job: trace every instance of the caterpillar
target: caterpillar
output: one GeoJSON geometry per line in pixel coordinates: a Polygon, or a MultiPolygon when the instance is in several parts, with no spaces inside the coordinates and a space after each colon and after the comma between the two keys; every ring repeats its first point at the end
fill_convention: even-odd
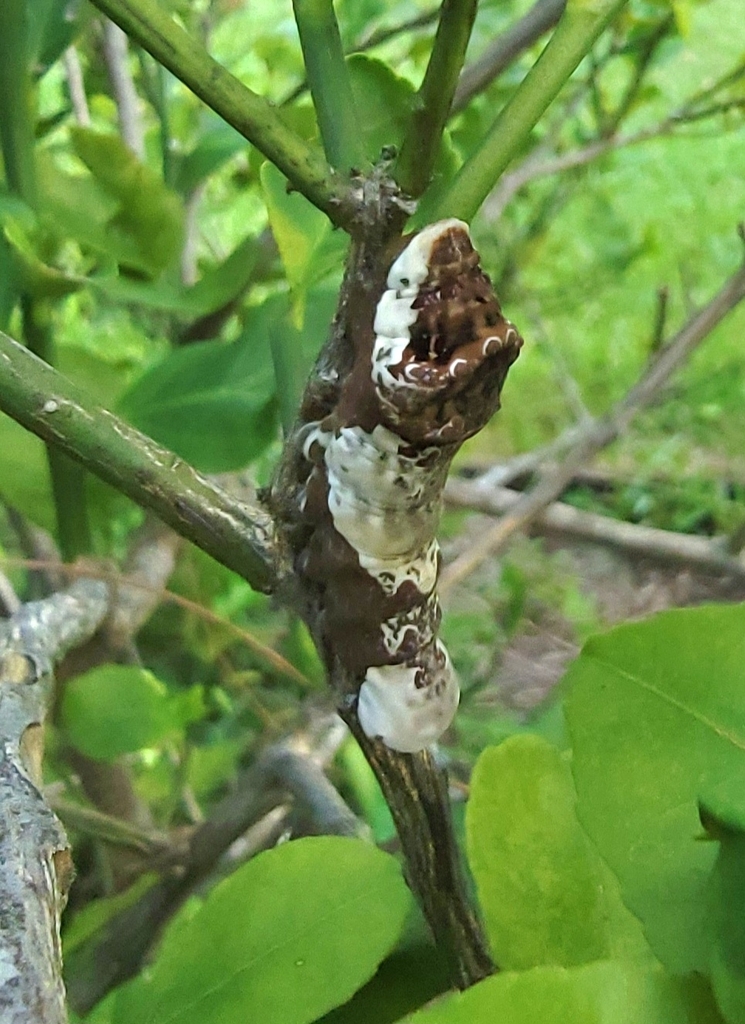
{"type": "Polygon", "coordinates": [[[523,342],[513,324],[504,318],[488,277],[482,270],[465,223],[452,219],[433,224],[407,239],[391,263],[383,289],[357,319],[352,339],[354,362],[340,386],[338,400],[330,413],[303,425],[301,440],[302,483],[297,493],[297,511],[306,529],[295,567],[316,601],[316,630],[330,660],[336,660],[355,685],[358,718],[363,731],[398,751],[415,752],[435,742],[451,723],[459,702],[459,684],[448,653],[438,634],[441,616],[437,590],[440,555],[436,537],[442,491],[452,459],[462,442],[482,428],[498,406],[503,381],[523,342]]]}

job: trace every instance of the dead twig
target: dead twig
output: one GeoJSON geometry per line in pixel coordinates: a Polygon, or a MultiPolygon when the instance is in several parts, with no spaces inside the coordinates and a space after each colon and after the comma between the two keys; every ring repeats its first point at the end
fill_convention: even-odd
{"type": "MultiPolygon", "coordinates": [[[[745,584],[745,562],[730,554],[725,538],[711,539],[617,520],[610,517],[578,509],[559,501],[550,504],[535,517],[533,525],[543,533],[557,534],[605,545],[633,555],[666,563],[694,567],[702,571],[729,577],[745,584]]],[[[509,512],[520,502],[520,493],[505,487],[483,486],[481,480],[468,481],[451,478],[446,486],[445,499],[447,503],[499,515],[509,512]]]]}
{"type": "Polygon", "coordinates": [[[122,29],[108,18],[103,18],[103,44],[104,56],[116,104],[120,131],[123,141],[139,160],[144,161],[145,157],[144,131],[139,106],[139,100],[128,64],[129,53],[127,36],[122,29]]]}

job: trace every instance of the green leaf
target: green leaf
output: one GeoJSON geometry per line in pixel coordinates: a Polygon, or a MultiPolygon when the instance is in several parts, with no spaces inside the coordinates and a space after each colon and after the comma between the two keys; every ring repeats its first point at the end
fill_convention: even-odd
{"type": "Polygon", "coordinates": [[[104,665],[73,679],[66,685],[62,702],[60,722],[70,742],[80,751],[90,757],[102,760],[112,760],[122,754],[139,750],[156,744],[173,731],[168,694],[164,685],[149,672],[136,666],[104,665]]]}
{"type": "Polygon", "coordinates": [[[707,780],[741,774],[745,769],[745,694],[742,683],[745,654],[745,605],[669,611],[640,623],[625,625],[589,641],[566,677],[568,723],[573,745],[573,770],[577,788],[579,819],[620,881],[624,901],[641,920],[653,951],[670,969],[679,972],[707,968],[705,885],[717,852],[713,844],[698,841],[701,832],[696,801],[707,780]]]}
{"type": "Polygon", "coordinates": [[[182,195],[188,195],[204,180],[235,155],[247,148],[247,141],[240,133],[210,111],[208,115],[210,125],[201,134],[194,148],[182,156],[177,156],[174,162],[174,186],[182,195]]]}
{"type": "Polygon", "coordinates": [[[274,379],[267,331],[253,331],[248,326],[239,340],[230,343],[206,342],[175,350],[145,373],[124,395],[119,405],[120,411],[137,427],[205,472],[224,472],[241,468],[262,452],[276,435],[276,419],[273,400],[274,379]]]}
{"type": "Polygon", "coordinates": [[[7,222],[3,232],[5,240],[9,246],[14,266],[14,278],[18,283],[20,289],[34,298],[60,298],[79,290],[85,283],[84,279],[70,276],[42,262],[36,254],[32,243],[18,223],[7,222]]]}
{"type": "Polygon", "coordinates": [[[745,1020],[745,907],[745,790],[742,775],[726,779],[709,788],[701,802],[701,819],[709,834],[719,841],[719,850],[709,883],[710,913],[709,932],[711,944],[709,966],[713,988],[722,1013],[729,1024],[743,1024],[745,1020]]]}
{"type": "Polygon", "coordinates": [[[433,1006],[405,1018],[401,1024],[536,1024],[664,1024],[714,1024],[717,1018],[705,993],[691,992],[689,985],[668,977],[660,967],[626,961],[605,961],[572,968],[545,966],[518,973],[504,972],[483,981],[464,992],[447,997],[433,1006]]]}
{"type": "Polygon", "coordinates": [[[292,841],[258,856],[213,889],[202,907],[184,924],[178,918],[166,935],[157,960],[139,985],[131,985],[115,1009],[114,1024],[244,1024],[248,1020],[269,1024],[305,1024],[345,1001],[367,981],[397,942],[412,900],[394,858],[361,841],[334,837],[317,837],[292,841]]]}
{"type": "Polygon", "coordinates": [[[574,789],[569,768],[557,750],[537,736],[519,735],[483,752],[473,772],[466,821],[467,849],[496,962],[504,969],[523,969],[543,964],[571,966],[619,955],[643,954],[646,947],[638,925],[621,903],[616,886],[589,843],[576,818],[574,789]]]}
{"type": "Polygon", "coordinates": [[[155,276],[176,260],[180,253],[183,229],[183,211],[179,199],[164,184],[161,178],[134,156],[118,135],[100,133],[88,128],[76,127],[71,130],[73,145],[76,153],[90,171],[98,185],[117,202],[117,213],[107,222],[107,230],[115,240],[118,234],[133,242],[137,256],[136,268],[155,276]]]}
{"type": "Polygon", "coordinates": [[[304,387],[319,351],[328,336],[337,301],[337,292],[323,289],[315,289],[307,293],[301,320],[297,309],[293,317],[287,296],[279,296],[265,303],[261,315],[268,329],[282,423],[285,433],[289,432],[297,415],[304,387]]]}
{"type": "Polygon", "coordinates": [[[58,0],[27,0],[26,5],[29,22],[29,48],[30,66],[35,69],[40,68],[43,72],[60,57],[65,49],[72,43],[80,27],[80,23],[83,17],[88,18],[90,12],[78,4],[62,3],[58,0]]]}
{"type": "Polygon", "coordinates": [[[406,131],[415,99],[415,90],[411,83],[395,74],[388,65],[380,60],[361,54],[354,54],[346,60],[357,111],[363,112],[360,127],[363,150],[372,164],[378,161],[384,148],[391,146],[399,147],[406,131]]]}
{"type": "Polygon", "coordinates": [[[265,162],[261,169],[261,180],[271,228],[278,246],[288,282],[294,298],[297,312],[296,325],[301,326],[303,317],[305,297],[308,290],[334,272],[341,274],[348,238],[344,233],[333,231],[328,218],[297,192],[288,192],[288,181],[271,163],[265,162]]]}

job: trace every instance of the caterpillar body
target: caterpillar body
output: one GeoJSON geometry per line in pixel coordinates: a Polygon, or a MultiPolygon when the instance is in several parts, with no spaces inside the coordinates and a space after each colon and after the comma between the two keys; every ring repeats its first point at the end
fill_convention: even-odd
{"type": "Polygon", "coordinates": [[[436,536],[442,491],[453,456],[462,442],[480,429],[498,407],[502,383],[523,342],[514,327],[504,316],[463,221],[448,220],[435,223],[411,237],[391,264],[383,291],[351,340],[356,354],[332,413],[305,423],[301,456],[307,468],[296,502],[306,532],[296,569],[318,597],[317,631],[331,658],[339,659],[347,675],[358,683],[357,714],[363,731],[399,751],[416,752],[437,740],[452,721],[459,701],[458,681],[446,649],[437,636],[441,613],[436,589],[440,558],[436,536]]]}

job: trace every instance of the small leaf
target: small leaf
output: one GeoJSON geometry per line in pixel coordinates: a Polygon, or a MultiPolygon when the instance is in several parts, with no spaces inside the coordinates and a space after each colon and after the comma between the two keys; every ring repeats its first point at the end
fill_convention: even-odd
{"type": "Polygon", "coordinates": [[[701,834],[696,802],[707,781],[745,774],[745,692],[742,684],[745,655],[745,605],[673,610],[642,622],[625,625],[589,641],[567,675],[567,718],[573,745],[572,767],[577,788],[579,819],[620,881],[624,901],[641,920],[654,953],[673,971],[706,970],[708,958],[706,931],[706,883],[716,856],[716,844],[698,841],[701,834]]]}
{"type": "Polygon", "coordinates": [[[158,743],[173,730],[169,698],[165,686],[149,672],[135,666],[105,665],[72,679],[65,687],[61,710],[61,724],[70,742],[80,751],[90,757],[102,760],[112,760],[124,753],[133,752],[158,743]]]}
{"type": "Polygon", "coordinates": [[[522,969],[543,964],[570,966],[623,954],[642,955],[646,947],[638,925],[621,903],[617,889],[579,825],[575,810],[575,795],[570,770],[558,751],[537,736],[523,735],[510,738],[481,754],[473,773],[466,822],[467,848],[496,962],[506,969],[522,969]]]}
{"type": "Polygon", "coordinates": [[[187,921],[177,918],[165,936],[159,955],[148,974],[122,994],[114,1015],[115,1024],[242,1024],[249,1020],[269,1024],[305,1024],[345,1001],[368,980],[399,939],[412,900],[394,858],[361,841],[329,836],[292,841],[256,857],[214,888],[201,907],[187,921]]]}
{"type": "Polygon", "coordinates": [[[357,110],[365,113],[360,128],[364,151],[371,163],[377,162],[384,147],[394,146],[399,147],[406,131],[415,99],[415,90],[409,81],[396,75],[386,63],[362,54],[355,54],[347,59],[347,67],[357,110]]]}

